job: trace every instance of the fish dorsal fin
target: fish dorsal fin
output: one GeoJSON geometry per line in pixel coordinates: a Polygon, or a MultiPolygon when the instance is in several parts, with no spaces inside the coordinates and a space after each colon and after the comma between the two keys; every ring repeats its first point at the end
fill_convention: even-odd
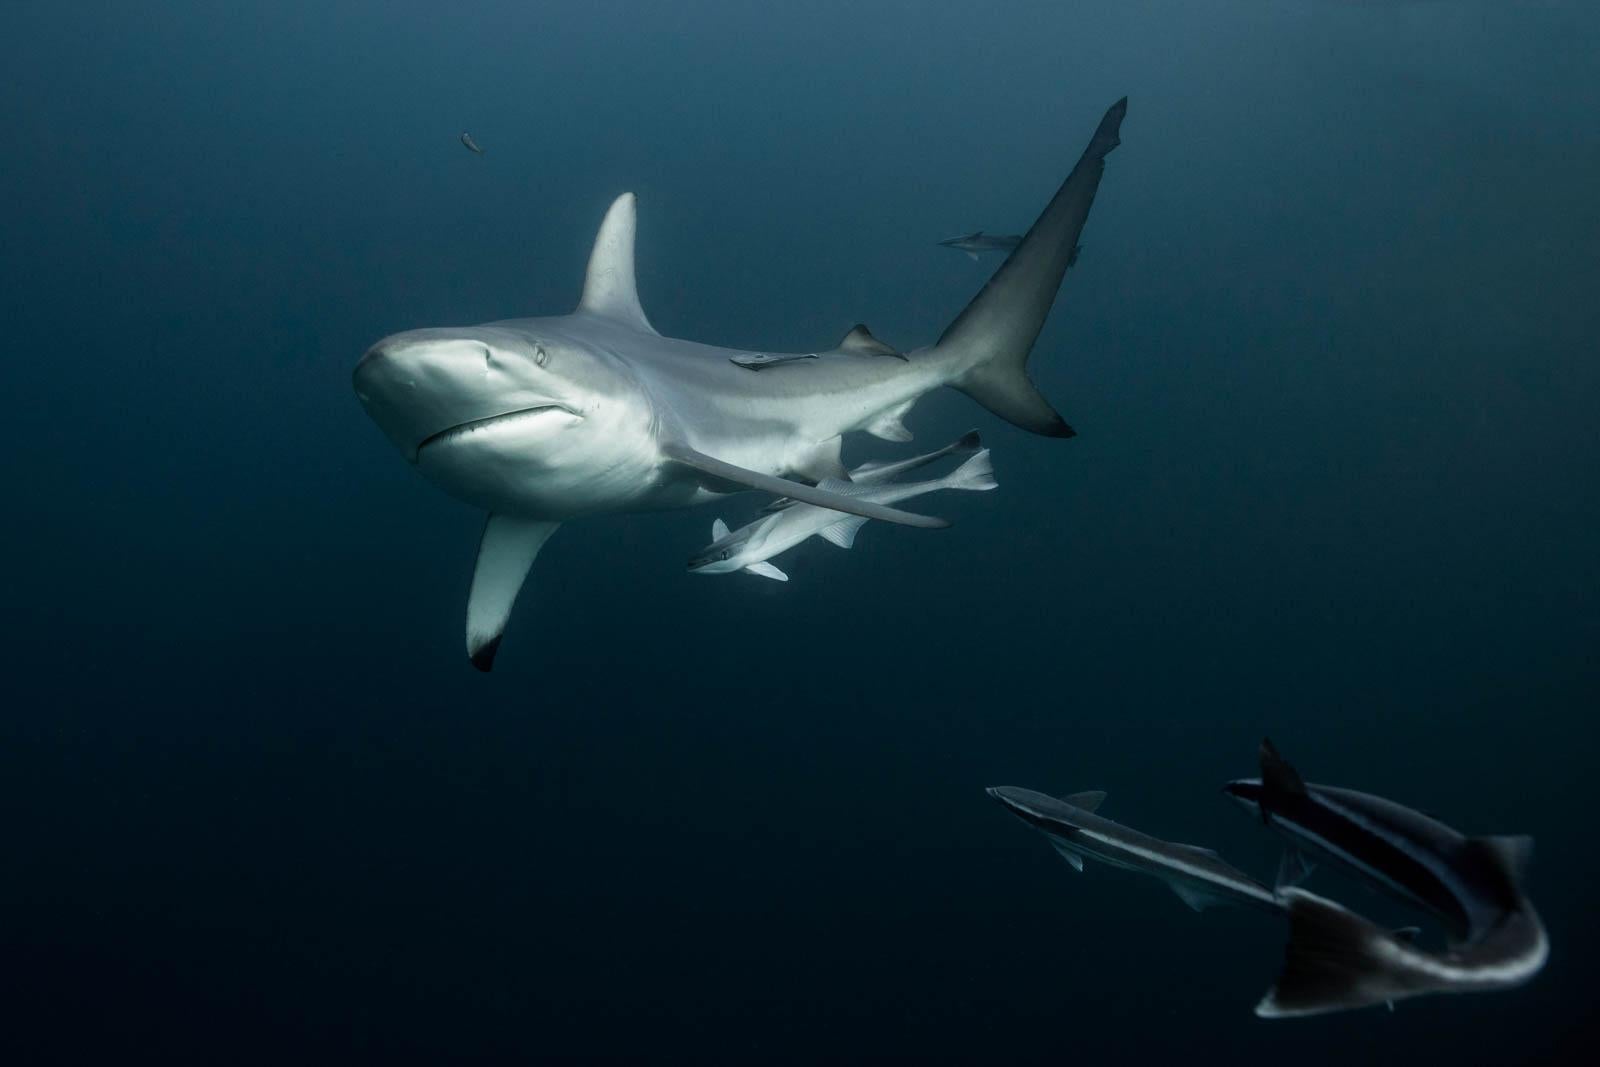
{"type": "Polygon", "coordinates": [[[817,532],[823,539],[843,549],[851,549],[857,532],[869,520],[859,516],[845,516],[817,532]]]}
{"type": "Polygon", "coordinates": [[[636,198],[633,193],[624,193],[613,202],[598,230],[588,264],[583,294],[579,306],[580,312],[604,317],[652,335],[657,334],[644,315],[637,293],[635,269],[636,198]]]}
{"type": "Polygon", "coordinates": [[[1065,802],[1087,812],[1095,812],[1108,795],[1104,791],[1092,790],[1073,794],[1060,798],[1065,802]]]}
{"type": "Polygon", "coordinates": [[[744,568],[747,573],[784,582],[788,582],[788,575],[769,562],[758,562],[749,565],[744,568]]]}
{"type": "Polygon", "coordinates": [[[729,529],[726,523],[720,518],[716,518],[713,523],[712,530],[712,536],[714,541],[719,540],[728,535],[729,529]]]}
{"type": "Polygon", "coordinates": [[[854,354],[870,356],[887,356],[907,360],[907,356],[876,338],[864,324],[856,324],[838,344],[838,350],[854,354]]]}

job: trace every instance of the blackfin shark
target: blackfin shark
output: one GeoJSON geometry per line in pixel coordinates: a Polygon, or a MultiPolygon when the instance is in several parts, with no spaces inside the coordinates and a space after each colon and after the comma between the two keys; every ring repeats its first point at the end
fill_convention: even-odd
{"type": "Polygon", "coordinates": [[[1125,99],[1107,111],[1079,161],[1022,241],[934,345],[892,359],[852,330],[837,347],[810,359],[781,361],[756,373],[734,361],[747,353],[660,336],[639,304],[634,271],[636,203],[632,193],[616,198],[598,229],[578,307],[568,315],[499,321],[477,326],[410,330],[384,338],[367,350],[354,371],[354,388],[366,411],[405,457],[443,491],[488,513],[468,600],[466,646],[477,668],[490,669],[523,580],[543,545],[563,522],[591,515],[683,508],[752,489],[867,518],[933,529],[949,523],[824,489],[815,483],[842,475],[841,435],[860,430],[896,442],[910,437],[901,420],[922,395],[944,386],[957,388],[1012,424],[1043,436],[1070,437],[1074,432],[1029,380],[1025,363],[1068,268],[1125,114],[1125,99]]]}
{"type": "Polygon", "coordinates": [[[937,242],[940,246],[952,248],[963,252],[974,261],[978,261],[980,253],[993,252],[1009,252],[1017,247],[1023,239],[1023,235],[988,235],[981,230],[937,242]]]}
{"type": "Polygon", "coordinates": [[[1106,794],[1097,790],[1058,798],[1018,787],[991,787],[986,792],[1026,823],[1042,832],[1061,856],[1081,873],[1086,859],[1150,875],[1166,883],[1178,897],[1196,911],[1218,903],[1233,903],[1276,912],[1283,910],[1276,892],[1225,862],[1209,849],[1161,840],[1116,823],[1095,814],[1106,794]]]}
{"type": "Polygon", "coordinates": [[[1284,974],[1256,1011],[1264,1016],[1312,1014],[1364,1006],[1431,992],[1460,992],[1506,988],[1526,982],[1545,965],[1549,944],[1541,921],[1521,888],[1522,873],[1533,848],[1530,837],[1468,837],[1426,815],[1383,798],[1349,789],[1307,783],[1267,740],[1260,749],[1261,778],[1230,781],[1223,790],[1287,839],[1292,853],[1335,863],[1407,904],[1436,916],[1446,927],[1452,944],[1444,953],[1432,953],[1292,884],[1310,870],[1304,860],[1292,860],[1280,867],[1280,881],[1292,924],[1284,974]]]}
{"type": "MultiPolygon", "coordinates": [[[[692,574],[719,574],[740,571],[787,582],[787,574],[767,561],[816,535],[841,548],[850,549],[861,526],[868,521],[865,517],[841,513],[833,509],[797,502],[732,532],[720,518],[713,521],[714,542],[695,556],[687,565],[692,574]]],[[[984,448],[942,479],[903,484],[865,472],[866,480],[837,481],[829,478],[819,482],[817,488],[862,500],[888,505],[939,490],[987,491],[997,488],[988,450],[984,448]]],[[[920,465],[935,460],[947,449],[892,466],[888,469],[920,465]]]]}

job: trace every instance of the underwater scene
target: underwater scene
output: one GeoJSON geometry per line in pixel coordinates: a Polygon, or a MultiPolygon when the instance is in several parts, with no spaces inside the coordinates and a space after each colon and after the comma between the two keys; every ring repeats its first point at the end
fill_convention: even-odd
{"type": "Polygon", "coordinates": [[[1591,821],[1600,692],[1600,7],[1586,0],[1291,0],[916,2],[42,3],[1,4],[0,247],[8,567],[0,728],[0,1063],[369,1063],[1588,1063],[1596,953],[1591,821]]]}

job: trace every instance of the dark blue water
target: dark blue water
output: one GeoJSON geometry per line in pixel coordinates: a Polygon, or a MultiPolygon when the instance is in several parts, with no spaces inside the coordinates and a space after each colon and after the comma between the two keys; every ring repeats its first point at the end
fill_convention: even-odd
{"type": "MultiPolygon", "coordinates": [[[[0,8],[0,299],[3,303],[7,586],[0,727],[0,1055],[7,1063],[626,1059],[724,1061],[896,1059],[986,1062],[1554,1062],[1589,1014],[1596,935],[1591,807],[1600,685],[1600,364],[1600,13],[1590,3],[1240,3],[764,5],[167,5],[0,8]],[[957,525],[938,533],[869,525],[849,554],[815,541],[783,559],[788,585],[683,572],[716,515],[740,521],[757,503],[572,523],[545,550],[490,676],[461,655],[461,612],[481,518],[418,479],[358,409],[348,376],[364,347],[390,331],[567,310],[604,205],[628,188],[640,194],[640,294],[661,332],[717,343],[815,351],[859,320],[901,348],[931,342],[988,273],[933,242],[954,233],[1028,226],[1112,101],[1127,93],[1130,114],[1032,374],[1081,434],[1068,443],[1027,436],[952,393],[925,400],[909,422],[923,445],[982,428],[1003,488],[924,501],[957,525]],[[1247,912],[1191,913],[1157,883],[1103,868],[1078,876],[981,792],[989,784],[1110,792],[1103,814],[1270,874],[1273,843],[1218,794],[1268,732],[1308,775],[1418,804],[1468,833],[1531,832],[1539,844],[1530,890],[1552,933],[1550,966],[1526,989],[1293,1023],[1252,1017],[1281,957],[1282,926],[1247,912]]],[[[1320,875],[1314,886],[1388,918],[1383,901],[1320,875]]],[[[864,437],[847,459],[906,453],[864,437]]]]}

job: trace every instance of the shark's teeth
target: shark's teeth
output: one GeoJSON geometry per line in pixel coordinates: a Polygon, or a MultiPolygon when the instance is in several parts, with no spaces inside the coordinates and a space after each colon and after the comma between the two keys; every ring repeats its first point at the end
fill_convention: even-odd
{"type": "Polygon", "coordinates": [[[418,454],[428,446],[453,442],[490,428],[536,417],[548,412],[559,411],[571,414],[568,409],[559,405],[542,405],[499,414],[457,425],[429,436],[417,446],[418,454]]]}

